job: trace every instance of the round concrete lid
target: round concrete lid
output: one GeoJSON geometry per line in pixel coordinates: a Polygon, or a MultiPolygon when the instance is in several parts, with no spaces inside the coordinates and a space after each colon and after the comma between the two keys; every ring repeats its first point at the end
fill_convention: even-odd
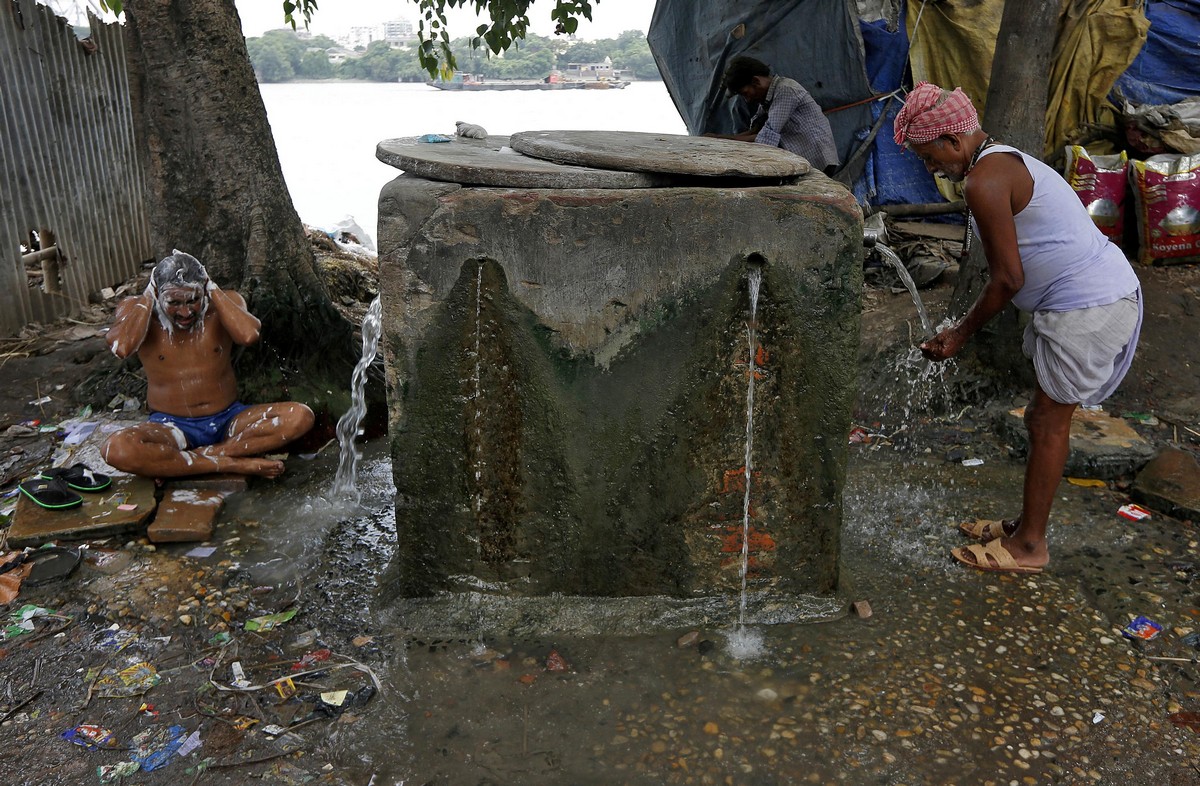
{"type": "Polygon", "coordinates": [[[518,132],[510,138],[513,149],[526,155],[559,163],[600,168],[694,176],[745,178],[788,178],[808,173],[812,167],[805,159],[780,148],[765,145],[708,137],[636,132],[580,130],[518,132]]]}
{"type": "Polygon", "coordinates": [[[411,174],[438,181],[500,187],[573,189],[596,188],[609,189],[658,187],[670,185],[670,179],[665,176],[646,173],[563,165],[522,155],[509,148],[509,136],[490,136],[483,140],[455,137],[449,142],[422,142],[416,137],[389,139],[377,144],[376,157],[381,161],[411,174]]]}

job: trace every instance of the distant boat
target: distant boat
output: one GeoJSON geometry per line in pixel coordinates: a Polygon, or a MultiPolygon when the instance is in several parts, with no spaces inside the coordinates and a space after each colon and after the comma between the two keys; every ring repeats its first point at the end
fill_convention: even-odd
{"type": "Polygon", "coordinates": [[[629,83],[617,80],[564,80],[558,72],[553,72],[542,80],[502,79],[486,79],[474,74],[457,72],[450,81],[432,80],[426,83],[441,90],[460,91],[505,90],[561,90],[584,89],[622,89],[629,83]]]}

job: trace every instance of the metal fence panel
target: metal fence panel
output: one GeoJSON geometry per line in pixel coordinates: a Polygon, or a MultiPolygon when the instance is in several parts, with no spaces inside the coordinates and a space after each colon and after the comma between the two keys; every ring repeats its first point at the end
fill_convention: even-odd
{"type": "Polygon", "coordinates": [[[103,24],[89,14],[91,37],[81,43],[68,23],[32,0],[17,0],[0,5],[0,335],[15,335],[26,323],[50,321],[77,312],[93,293],[125,280],[152,256],[145,205],[145,186],[136,150],[126,68],[124,33],[119,24],[103,24]],[[30,231],[51,230],[58,246],[57,282],[52,275],[42,286],[30,287],[21,245],[29,243],[30,231]]]}

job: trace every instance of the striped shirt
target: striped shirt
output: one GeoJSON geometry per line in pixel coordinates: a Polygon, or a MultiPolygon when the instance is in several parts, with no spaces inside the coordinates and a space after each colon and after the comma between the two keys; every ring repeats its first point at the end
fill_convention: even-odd
{"type": "Polygon", "coordinates": [[[797,81],[781,76],[773,76],[763,103],[759,106],[751,125],[752,129],[763,123],[754,140],[758,143],[780,147],[803,157],[819,170],[838,165],[839,158],[830,125],[821,108],[804,88],[797,81]]]}

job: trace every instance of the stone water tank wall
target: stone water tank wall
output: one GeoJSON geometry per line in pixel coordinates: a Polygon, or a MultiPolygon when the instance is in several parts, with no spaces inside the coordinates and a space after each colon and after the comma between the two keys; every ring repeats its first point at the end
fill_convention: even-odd
{"type": "Polygon", "coordinates": [[[379,205],[380,274],[399,546],[384,593],[412,596],[473,589],[513,594],[694,595],[737,592],[741,584],[749,360],[754,352],[755,381],[748,550],[750,588],[820,594],[835,587],[860,310],[862,219],[852,197],[832,180],[812,174],[789,186],[613,189],[527,189],[468,187],[403,175],[384,186],[379,205]],[[747,270],[757,264],[763,271],[755,348],[749,347],[747,270]]]}

